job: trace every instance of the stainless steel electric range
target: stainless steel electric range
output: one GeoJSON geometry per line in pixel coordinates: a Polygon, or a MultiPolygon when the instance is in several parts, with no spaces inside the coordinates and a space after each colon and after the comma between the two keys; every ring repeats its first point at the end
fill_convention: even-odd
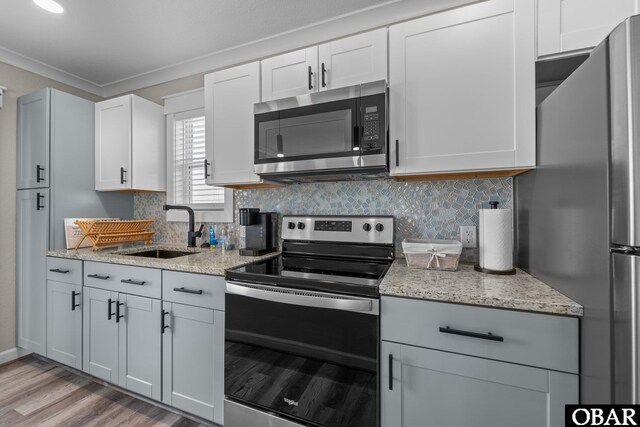
{"type": "Polygon", "coordinates": [[[227,285],[225,323],[225,427],[333,426],[368,427],[379,425],[379,284],[394,258],[394,217],[366,217],[284,216],[281,230],[282,252],[280,256],[227,271],[227,285]]]}

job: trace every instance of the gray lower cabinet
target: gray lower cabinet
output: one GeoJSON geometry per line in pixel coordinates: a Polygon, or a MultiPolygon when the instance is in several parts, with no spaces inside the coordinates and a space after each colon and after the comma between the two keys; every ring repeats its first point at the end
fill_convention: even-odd
{"type": "Polygon", "coordinates": [[[82,285],[47,280],[47,350],[46,354],[48,358],[77,369],[82,369],[82,285]]]}
{"type": "Polygon", "coordinates": [[[383,341],[381,346],[382,366],[381,372],[382,404],[382,427],[460,427],[464,426],[485,427],[559,427],[564,425],[564,404],[576,403],[576,392],[578,388],[578,379],[577,375],[474,357],[383,341]]]}
{"type": "Polygon", "coordinates": [[[83,370],[92,375],[109,382],[118,384],[118,346],[119,342],[118,337],[119,326],[116,320],[115,304],[117,304],[117,293],[85,286],[83,298],[83,370]]]}
{"type": "Polygon", "coordinates": [[[512,427],[559,427],[564,425],[564,408],[566,404],[577,404],[579,399],[578,320],[574,318],[401,298],[381,297],[381,418],[383,427],[512,427]]]}
{"type": "Polygon", "coordinates": [[[157,400],[161,400],[161,300],[114,292],[85,286],[84,298],[83,331],[83,368],[85,372],[140,394],[157,400]]]}
{"type": "Polygon", "coordinates": [[[49,246],[49,189],[33,189],[31,190],[21,190],[17,192],[17,230],[21,230],[16,242],[16,279],[17,301],[17,343],[19,347],[46,356],[46,259],[44,255],[49,246]]]}
{"type": "Polygon", "coordinates": [[[166,328],[163,335],[163,402],[174,407],[223,425],[224,373],[224,312],[214,308],[223,308],[225,283],[221,277],[163,271],[163,312],[166,328]]]}

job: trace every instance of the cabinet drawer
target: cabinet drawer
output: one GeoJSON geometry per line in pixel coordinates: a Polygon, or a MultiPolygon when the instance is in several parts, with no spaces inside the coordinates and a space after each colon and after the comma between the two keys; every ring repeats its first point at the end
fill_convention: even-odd
{"type": "Polygon", "coordinates": [[[381,304],[381,336],[384,340],[515,363],[573,373],[578,373],[579,365],[579,323],[577,318],[514,311],[436,302],[387,297],[383,297],[381,304]]]}
{"type": "Polygon", "coordinates": [[[161,283],[161,270],[157,269],[96,262],[85,262],[84,271],[84,285],[111,291],[148,297],[160,299],[162,290],[161,283]]]}
{"type": "Polygon", "coordinates": [[[71,284],[82,285],[82,261],[63,258],[47,257],[47,279],[59,282],[67,283],[71,284]]]}
{"type": "Polygon", "coordinates": [[[163,271],[163,300],[167,301],[195,306],[220,310],[224,310],[225,281],[223,277],[168,271],[163,271]]]}

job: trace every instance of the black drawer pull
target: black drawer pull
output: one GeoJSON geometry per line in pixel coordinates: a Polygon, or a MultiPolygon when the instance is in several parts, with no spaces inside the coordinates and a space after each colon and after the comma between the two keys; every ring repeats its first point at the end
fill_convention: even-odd
{"type": "Polygon", "coordinates": [[[204,174],[205,178],[209,178],[211,175],[208,171],[208,167],[211,163],[206,160],[208,159],[204,159],[204,174]]]}
{"type": "Polygon", "coordinates": [[[80,296],[80,292],[72,291],[71,296],[71,308],[74,312],[77,307],[80,307],[80,303],[76,303],[76,296],[80,296]]]}
{"type": "Polygon", "coordinates": [[[399,147],[399,140],[396,140],[396,167],[399,167],[400,160],[399,147]]]}
{"type": "Polygon", "coordinates": [[[161,334],[164,334],[165,330],[169,328],[169,326],[165,324],[165,316],[169,314],[169,312],[164,310],[162,310],[161,321],[161,334]]]}
{"type": "MultiPolygon", "coordinates": [[[[124,304],[118,301],[116,303],[116,323],[119,323],[121,318],[125,317],[123,313],[121,316],[120,311],[120,307],[125,305],[124,304]]],[[[123,311],[124,313],[124,310],[123,311]]]]}
{"type": "Polygon", "coordinates": [[[49,269],[50,272],[58,273],[63,274],[67,274],[71,271],[69,270],[63,270],[56,268],[52,269],[49,269]]]}
{"type": "Polygon", "coordinates": [[[123,166],[122,168],[121,166],[120,171],[120,178],[121,184],[125,184],[127,181],[124,177],[126,171],[123,166]]]}
{"type": "Polygon", "coordinates": [[[88,277],[90,278],[103,280],[107,280],[111,277],[109,276],[104,276],[96,274],[89,274],[88,277]]]}
{"type": "Polygon", "coordinates": [[[135,285],[142,286],[146,284],[146,281],[138,281],[130,279],[125,279],[121,280],[121,283],[130,284],[135,285]]]}
{"type": "Polygon", "coordinates": [[[448,326],[444,327],[440,327],[438,332],[469,337],[483,339],[492,341],[503,342],[504,340],[503,336],[494,335],[490,332],[486,334],[480,333],[470,332],[451,328],[448,326]]]}
{"type": "Polygon", "coordinates": [[[116,301],[109,298],[108,301],[108,320],[112,320],[110,319],[116,314],[112,312],[112,304],[116,302],[116,301]]]}
{"type": "Polygon", "coordinates": [[[185,293],[202,295],[204,291],[200,290],[196,290],[188,289],[184,287],[180,287],[182,288],[174,288],[172,289],[176,292],[181,292],[185,293]]]}
{"type": "Polygon", "coordinates": [[[388,359],[389,366],[388,369],[388,387],[391,392],[393,389],[393,354],[389,354],[388,359]]]}

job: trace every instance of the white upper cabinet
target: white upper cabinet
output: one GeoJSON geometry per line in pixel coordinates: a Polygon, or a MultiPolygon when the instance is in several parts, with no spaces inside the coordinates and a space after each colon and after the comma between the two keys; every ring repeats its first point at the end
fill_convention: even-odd
{"type": "Polygon", "coordinates": [[[17,189],[42,188],[49,188],[49,160],[50,146],[49,142],[50,132],[50,99],[51,95],[49,89],[43,89],[36,92],[18,98],[17,104],[18,112],[17,135],[17,189]]]}
{"type": "Polygon", "coordinates": [[[262,101],[266,101],[307,94],[318,91],[318,46],[308,48],[269,58],[261,61],[262,79],[262,101]]]}
{"type": "Polygon", "coordinates": [[[252,184],[261,183],[261,179],[253,172],[254,158],[254,104],[260,102],[260,62],[254,62],[212,73],[205,76],[205,92],[206,158],[210,165],[207,183],[218,186],[252,184]]]}
{"type": "Polygon", "coordinates": [[[640,13],[640,0],[538,0],[537,5],[538,11],[538,56],[554,55],[579,50],[589,49],[599,44],[617,25],[630,16],[640,13]]]}
{"type": "Polygon", "coordinates": [[[403,23],[390,27],[390,166],[392,175],[415,175],[530,168],[535,166],[535,130],[534,19],[535,5],[533,0],[490,0],[403,23]]]}
{"type": "Polygon", "coordinates": [[[163,107],[134,95],[126,95],[95,104],[95,189],[99,191],[130,190],[157,191],[166,191],[166,168],[165,125],[163,107]]]}
{"type": "Polygon", "coordinates": [[[368,32],[269,58],[261,61],[262,77],[262,102],[306,94],[380,80],[387,80],[387,29],[384,28],[368,32]]]}
{"type": "Polygon", "coordinates": [[[318,50],[319,60],[319,90],[327,90],[380,80],[387,80],[387,28],[383,28],[337,40],[320,45],[318,50]]]}

